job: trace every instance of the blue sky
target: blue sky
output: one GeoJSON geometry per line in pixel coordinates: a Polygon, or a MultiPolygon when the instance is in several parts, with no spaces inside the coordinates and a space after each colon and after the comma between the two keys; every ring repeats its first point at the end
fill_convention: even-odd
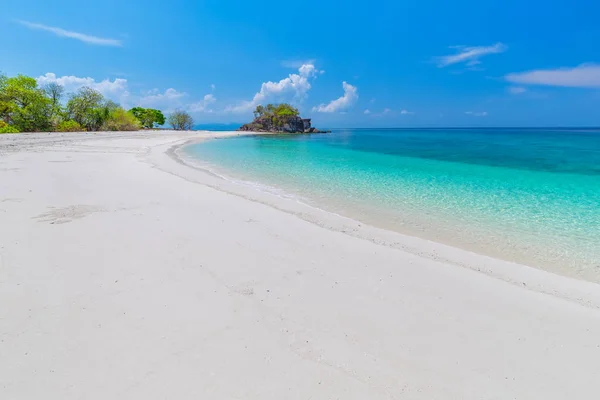
{"type": "Polygon", "coordinates": [[[502,126],[600,126],[600,3],[596,1],[499,1],[407,1],[343,2],[329,0],[294,2],[268,1],[145,1],[143,5],[111,0],[97,2],[33,0],[3,4],[0,25],[1,71],[9,75],[21,73],[39,78],[40,83],[58,80],[71,91],[88,84],[126,106],[140,105],[169,110],[180,108],[191,112],[198,123],[247,122],[256,103],[291,101],[319,127],[502,126]]]}

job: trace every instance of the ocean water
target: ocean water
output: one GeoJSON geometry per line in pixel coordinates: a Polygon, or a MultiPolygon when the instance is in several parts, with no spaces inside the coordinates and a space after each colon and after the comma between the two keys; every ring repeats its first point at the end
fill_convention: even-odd
{"type": "Polygon", "coordinates": [[[185,152],[208,167],[233,178],[273,186],[310,204],[380,227],[434,240],[477,252],[592,281],[600,281],[600,130],[554,129],[338,129],[329,134],[308,135],[251,136],[212,140],[186,147],[185,152]]]}
{"type": "Polygon", "coordinates": [[[238,129],[242,124],[240,123],[215,123],[211,124],[198,124],[194,125],[193,129],[196,130],[220,131],[234,131],[238,129]]]}

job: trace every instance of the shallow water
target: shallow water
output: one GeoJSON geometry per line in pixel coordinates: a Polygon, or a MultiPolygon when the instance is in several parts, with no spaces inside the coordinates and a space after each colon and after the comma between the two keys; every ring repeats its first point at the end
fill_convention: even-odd
{"type": "Polygon", "coordinates": [[[600,281],[600,131],[588,130],[542,129],[345,129],[322,135],[252,136],[213,140],[186,147],[186,153],[204,163],[208,167],[235,178],[258,182],[276,187],[309,203],[377,226],[439,241],[482,253],[593,281],[600,281]]]}

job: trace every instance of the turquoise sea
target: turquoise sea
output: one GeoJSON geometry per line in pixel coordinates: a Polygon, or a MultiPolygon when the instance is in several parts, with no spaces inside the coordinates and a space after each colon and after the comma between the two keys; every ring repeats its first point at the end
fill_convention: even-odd
{"type": "Polygon", "coordinates": [[[233,178],[275,187],[312,205],[380,227],[430,239],[493,256],[592,281],[600,281],[600,130],[584,129],[338,129],[329,134],[305,135],[251,136],[212,140],[187,147],[186,153],[202,162],[206,167],[233,178]]]}

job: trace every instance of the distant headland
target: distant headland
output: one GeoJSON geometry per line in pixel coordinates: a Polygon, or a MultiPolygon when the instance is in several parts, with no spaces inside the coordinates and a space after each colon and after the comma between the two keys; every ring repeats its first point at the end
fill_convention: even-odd
{"type": "Polygon", "coordinates": [[[311,119],[300,118],[298,109],[286,103],[280,104],[269,104],[266,106],[258,105],[254,112],[255,119],[250,123],[242,125],[238,130],[240,131],[294,133],[327,133],[331,131],[322,131],[311,126],[311,119]]]}

